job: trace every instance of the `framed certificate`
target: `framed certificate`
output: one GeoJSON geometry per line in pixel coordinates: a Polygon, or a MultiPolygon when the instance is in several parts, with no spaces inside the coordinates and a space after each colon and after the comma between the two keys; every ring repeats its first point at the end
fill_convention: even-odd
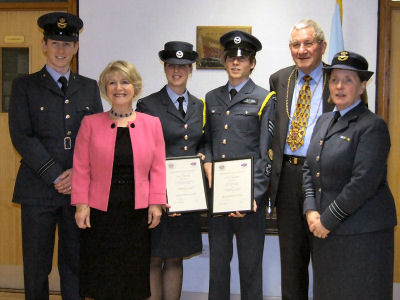
{"type": "Polygon", "coordinates": [[[168,214],[175,213],[182,213],[204,211],[208,210],[205,185],[204,175],[200,157],[196,156],[190,156],[188,157],[174,157],[166,159],[167,203],[171,206],[167,211],[168,214]]]}
{"type": "Polygon", "coordinates": [[[254,195],[253,188],[253,157],[245,158],[219,161],[215,161],[213,164],[213,176],[211,210],[211,214],[227,214],[237,211],[243,213],[252,212],[254,195]]]}

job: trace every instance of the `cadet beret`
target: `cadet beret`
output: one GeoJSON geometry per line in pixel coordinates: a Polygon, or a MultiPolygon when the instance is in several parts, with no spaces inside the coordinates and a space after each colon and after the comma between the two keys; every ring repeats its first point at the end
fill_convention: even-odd
{"type": "Polygon", "coordinates": [[[329,74],[332,69],[342,69],[356,71],[360,75],[361,79],[366,81],[370,79],[374,72],[368,70],[368,63],[366,59],[362,56],[356,53],[347,51],[341,51],[335,55],[330,66],[324,66],[323,69],[327,70],[329,74]]]}
{"type": "Polygon", "coordinates": [[[54,40],[67,41],[78,41],[79,37],[79,32],[83,26],[83,23],[81,19],[75,15],[63,12],[53,12],[40,16],[37,22],[39,27],[44,30],[44,37],[49,38],[54,40]]]}
{"type": "Polygon", "coordinates": [[[166,63],[173,64],[192,64],[197,60],[199,56],[197,52],[193,50],[193,45],[189,43],[185,42],[177,41],[171,41],[164,44],[164,50],[159,51],[159,58],[166,63]]]}
{"type": "Polygon", "coordinates": [[[246,53],[248,54],[254,54],[258,51],[262,49],[262,44],[257,38],[250,34],[246,32],[238,30],[234,30],[224,34],[220,38],[220,42],[224,49],[228,54],[232,54],[235,56],[241,56],[246,53]],[[243,50],[245,53],[242,53],[243,50]]]}

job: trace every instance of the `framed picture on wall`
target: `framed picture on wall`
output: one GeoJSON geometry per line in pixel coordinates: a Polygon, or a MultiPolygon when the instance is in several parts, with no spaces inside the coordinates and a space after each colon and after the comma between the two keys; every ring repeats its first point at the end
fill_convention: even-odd
{"type": "Polygon", "coordinates": [[[241,30],[246,32],[251,33],[252,27],[250,26],[197,26],[196,50],[199,54],[199,58],[196,64],[196,69],[223,69],[224,67],[220,60],[223,54],[223,49],[219,42],[219,38],[224,34],[230,31],[235,30],[241,30]]]}

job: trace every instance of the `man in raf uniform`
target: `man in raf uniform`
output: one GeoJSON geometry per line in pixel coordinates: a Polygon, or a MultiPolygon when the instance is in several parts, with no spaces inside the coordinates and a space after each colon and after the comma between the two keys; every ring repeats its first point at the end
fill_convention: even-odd
{"type": "Polygon", "coordinates": [[[79,48],[78,35],[83,23],[81,19],[68,13],[55,12],[41,16],[38,20],[38,24],[44,31],[44,37],[42,41],[42,49],[47,57],[47,63],[40,71],[14,80],[12,90],[9,113],[9,125],[12,142],[22,158],[14,189],[13,202],[21,204],[22,233],[24,276],[26,299],[49,299],[48,276],[51,271],[56,225],[59,233],[58,265],[61,282],[62,299],[80,299],[78,286],[79,260],[79,232],[74,220],[75,208],[70,205],[72,156],[74,144],[81,120],[85,115],[103,111],[96,81],[81,76],[70,71],[70,63],[79,48]]]}
{"type": "Polygon", "coordinates": [[[209,218],[210,269],[209,294],[209,300],[230,300],[230,266],[233,250],[232,239],[236,234],[239,265],[241,296],[241,300],[259,300],[263,299],[262,284],[262,261],[264,244],[267,195],[272,160],[271,153],[275,99],[274,94],[256,85],[249,77],[256,64],[255,56],[257,51],[261,50],[262,46],[259,40],[246,32],[238,31],[231,31],[221,37],[220,42],[224,48],[224,65],[228,75],[228,83],[207,93],[206,97],[207,119],[205,134],[205,153],[206,157],[205,170],[211,187],[211,161],[253,156],[254,160],[254,181],[255,213],[247,214],[236,212],[228,215],[209,218]]]}
{"type": "Polygon", "coordinates": [[[303,206],[304,196],[302,186],[302,169],[313,129],[318,118],[323,113],[333,109],[333,105],[326,102],[329,96],[328,77],[322,70],[322,57],[326,48],[326,43],[323,31],[317,23],[311,20],[302,20],[294,26],[291,32],[289,46],[295,65],[282,69],[270,76],[270,89],[277,93],[277,100],[275,130],[273,141],[273,165],[271,185],[271,208],[277,203],[277,219],[278,223],[281,263],[281,277],[282,299],[299,300],[308,300],[308,267],[310,259],[311,246],[310,244],[312,236],[308,230],[308,226],[303,215],[303,206]]]}

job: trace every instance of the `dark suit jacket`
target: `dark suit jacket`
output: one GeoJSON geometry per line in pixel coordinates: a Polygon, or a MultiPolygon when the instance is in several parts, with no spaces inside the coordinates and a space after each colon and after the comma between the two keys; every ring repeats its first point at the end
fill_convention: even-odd
{"type": "Polygon", "coordinates": [[[71,73],[66,97],[56,83],[44,67],[39,72],[18,78],[13,81],[9,113],[9,127],[11,139],[15,148],[22,157],[21,165],[18,172],[14,190],[13,202],[34,205],[62,205],[69,201],[69,196],[60,194],[53,187],[54,180],[66,169],[72,168],[73,146],[82,118],[86,115],[102,111],[102,105],[96,81],[76,74],[71,73]],[[64,139],[68,135],[71,139],[72,149],[68,150],[64,149],[64,139]]]}
{"type": "MultiPolygon", "coordinates": [[[[290,114],[295,82],[295,65],[282,69],[271,75],[269,82],[271,91],[275,91],[277,94],[277,101],[275,119],[275,128],[272,147],[273,151],[273,159],[272,172],[270,196],[271,202],[271,207],[274,207],[276,199],[279,183],[283,160],[283,157],[289,123],[289,119],[287,115],[286,104],[286,97],[288,91],[288,110],[290,114]],[[292,74],[289,88],[288,85],[288,79],[291,73],[292,74]]],[[[327,102],[329,95],[328,77],[327,76],[323,94],[323,112],[331,111],[335,105],[327,102]]]]}
{"type": "Polygon", "coordinates": [[[276,98],[274,94],[258,86],[250,79],[237,94],[231,102],[229,97],[228,84],[222,86],[209,92],[206,96],[207,112],[207,121],[205,133],[205,152],[207,161],[253,156],[254,160],[254,198],[259,206],[267,204],[267,193],[271,171],[271,160],[268,154],[268,150],[272,148],[273,122],[276,98]]]}
{"type": "Polygon", "coordinates": [[[396,215],[393,197],[388,186],[386,178],[387,168],[387,158],[390,147],[390,139],[388,130],[385,122],[362,103],[341,117],[327,134],[327,129],[332,119],[332,113],[322,114],[315,127],[304,166],[303,184],[306,195],[304,210],[318,210],[321,215],[321,223],[334,234],[353,234],[377,231],[384,229],[392,228],[396,223],[396,215]]]}
{"type": "Polygon", "coordinates": [[[166,152],[166,157],[188,156],[197,155],[198,152],[204,153],[200,146],[203,135],[203,128],[205,124],[205,102],[188,93],[188,104],[185,118],[183,118],[169,97],[165,86],[159,91],[139,100],[138,99],[136,111],[145,113],[156,116],[160,119],[162,125],[165,142],[166,152]]]}

